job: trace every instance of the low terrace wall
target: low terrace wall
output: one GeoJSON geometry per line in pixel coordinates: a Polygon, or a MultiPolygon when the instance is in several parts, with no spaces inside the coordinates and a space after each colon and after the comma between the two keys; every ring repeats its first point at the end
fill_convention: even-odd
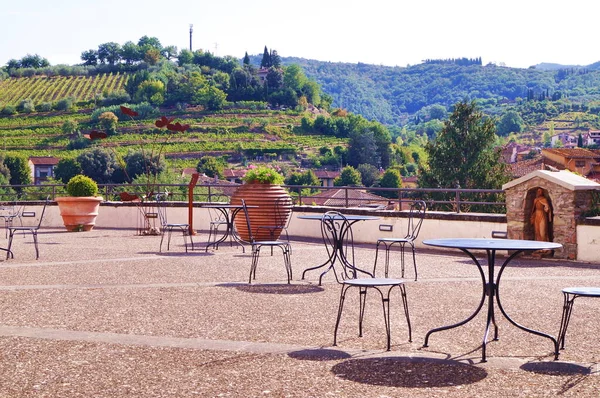
{"type": "MultiPolygon", "coordinates": [[[[450,213],[429,211],[426,215],[416,246],[423,247],[422,240],[436,238],[459,238],[463,237],[492,238],[492,231],[507,231],[506,215],[475,213],[450,213]]],[[[375,221],[357,222],[353,227],[355,241],[361,243],[375,243],[377,238],[405,236],[408,211],[386,211],[348,208],[341,210],[346,214],[373,215],[381,218],[375,221]]],[[[130,229],[134,231],[141,226],[140,211],[136,204],[116,202],[103,202],[96,223],[96,228],[130,229]]],[[[600,216],[577,221],[578,250],[577,261],[600,263],[600,216]]],[[[296,206],[288,229],[291,237],[321,240],[320,222],[313,220],[298,220],[297,216],[305,214],[320,214],[333,208],[306,206],[296,206]]],[[[169,222],[188,222],[188,204],[181,202],[168,203],[169,222]]],[[[209,218],[207,210],[195,206],[193,213],[193,228],[201,234],[207,233],[209,218]]],[[[49,204],[42,227],[59,227],[63,226],[58,206],[49,204]]],[[[41,204],[27,205],[27,210],[41,210],[41,204]]]]}

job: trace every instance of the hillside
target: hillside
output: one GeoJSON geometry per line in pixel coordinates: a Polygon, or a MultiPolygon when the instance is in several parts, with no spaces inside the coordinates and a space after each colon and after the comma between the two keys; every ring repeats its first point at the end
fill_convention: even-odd
{"type": "Polygon", "coordinates": [[[428,106],[439,104],[448,108],[463,99],[477,100],[487,114],[498,115],[509,105],[532,96],[537,99],[540,95],[565,103],[594,105],[600,98],[600,73],[595,64],[585,68],[535,68],[521,69],[490,65],[422,64],[405,67],[393,67],[364,64],[333,63],[290,57],[282,57],[283,64],[300,64],[308,77],[317,81],[326,93],[333,97],[333,105],[387,125],[403,126],[415,115],[428,106]]]}

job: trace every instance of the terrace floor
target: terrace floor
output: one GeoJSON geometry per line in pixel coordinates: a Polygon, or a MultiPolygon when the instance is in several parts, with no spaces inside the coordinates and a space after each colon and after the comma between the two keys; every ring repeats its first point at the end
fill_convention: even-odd
{"type": "MultiPolygon", "coordinates": [[[[254,284],[247,283],[251,255],[237,247],[221,246],[219,250],[184,252],[181,236],[174,235],[170,252],[158,253],[160,236],[136,236],[135,231],[102,229],[72,234],[58,229],[44,229],[39,235],[41,259],[35,260],[31,237],[17,236],[13,245],[15,258],[0,263],[0,397],[390,397],[557,396],[596,397],[600,388],[600,300],[577,299],[565,347],[559,361],[553,361],[551,341],[516,329],[497,312],[500,338],[488,344],[488,362],[480,363],[485,309],[471,322],[459,328],[431,335],[429,348],[421,348],[427,330],[465,319],[479,303],[482,288],[477,269],[462,253],[418,250],[419,280],[406,285],[414,334],[412,343],[407,342],[407,330],[399,299],[392,302],[392,349],[387,353],[380,299],[373,293],[368,298],[363,337],[358,337],[358,292],[350,291],[339,332],[337,347],[331,347],[340,289],[331,273],[319,287],[317,271],[300,280],[303,269],[321,262],[327,255],[321,242],[293,241],[292,265],[295,273],[292,285],[288,285],[281,255],[263,250],[254,284]]],[[[600,286],[600,264],[517,258],[504,273],[501,290],[504,307],[519,323],[555,335],[559,332],[563,286],[600,286]]],[[[375,253],[373,245],[358,248],[359,264],[372,264],[375,253]]],[[[193,238],[203,245],[206,233],[193,238]]],[[[6,240],[0,237],[0,246],[6,246],[6,240]]]]}

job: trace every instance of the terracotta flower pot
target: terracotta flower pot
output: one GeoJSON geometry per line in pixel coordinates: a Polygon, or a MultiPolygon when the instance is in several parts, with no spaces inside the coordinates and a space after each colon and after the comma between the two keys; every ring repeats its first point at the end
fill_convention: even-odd
{"type": "MultiPolygon", "coordinates": [[[[230,200],[231,204],[241,204],[243,198],[247,206],[259,206],[255,208],[248,208],[248,212],[255,241],[278,239],[282,230],[280,227],[273,230],[258,227],[284,225],[286,220],[291,216],[292,210],[292,201],[288,191],[279,185],[258,183],[248,183],[241,186],[235,191],[230,200]]],[[[240,237],[244,240],[249,240],[248,229],[243,211],[240,211],[235,218],[235,225],[240,237]]]]}
{"type": "Polygon", "coordinates": [[[99,206],[103,199],[102,197],[58,197],[55,199],[58,204],[64,225],[68,231],[91,231],[95,223],[95,221],[98,214],[99,206]]]}

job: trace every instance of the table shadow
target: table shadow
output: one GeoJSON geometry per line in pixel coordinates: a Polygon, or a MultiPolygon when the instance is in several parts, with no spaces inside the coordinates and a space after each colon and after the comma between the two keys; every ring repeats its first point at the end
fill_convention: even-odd
{"type": "Polygon", "coordinates": [[[316,293],[324,291],[323,287],[314,285],[294,284],[257,284],[235,283],[223,283],[216,286],[234,288],[240,291],[250,293],[273,294],[303,294],[316,293]]]}
{"type": "Polygon", "coordinates": [[[487,377],[487,371],[483,368],[471,365],[443,359],[399,357],[352,359],[333,366],[331,371],[339,378],[365,384],[392,387],[421,388],[446,387],[476,383],[487,377]]]}

